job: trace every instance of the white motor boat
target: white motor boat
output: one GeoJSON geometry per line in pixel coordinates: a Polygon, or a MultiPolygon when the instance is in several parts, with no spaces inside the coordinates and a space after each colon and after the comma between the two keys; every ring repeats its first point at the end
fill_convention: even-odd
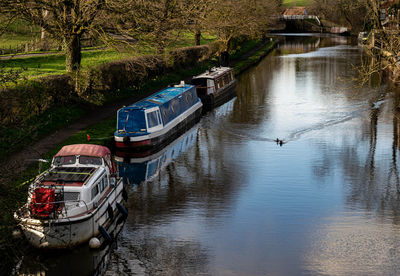
{"type": "Polygon", "coordinates": [[[15,212],[14,216],[27,239],[34,247],[43,248],[70,248],[89,241],[91,247],[98,247],[105,241],[113,241],[113,230],[117,224],[121,224],[127,218],[127,211],[123,205],[123,199],[127,200],[127,196],[122,179],[116,175],[116,168],[109,149],[103,146],[87,144],[66,145],[54,156],[50,168],[42,173],[30,184],[27,203],[15,212]]]}

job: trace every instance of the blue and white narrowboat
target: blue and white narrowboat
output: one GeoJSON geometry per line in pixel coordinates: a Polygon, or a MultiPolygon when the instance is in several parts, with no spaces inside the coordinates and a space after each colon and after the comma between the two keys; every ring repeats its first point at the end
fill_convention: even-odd
{"type": "Polygon", "coordinates": [[[226,102],[235,96],[235,92],[236,80],[234,77],[234,72],[232,68],[228,67],[214,67],[197,76],[193,76],[191,83],[196,86],[197,95],[198,95],[204,104],[205,108],[209,110],[226,102]]]}
{"type": "Polygon", "coordinates": [[[196,93],[195,86],[186,84],[182,81],[181,84],[169,87],[150,96],[134,104],[119,109],[117,113],[117,129],[114,134],[115,143],[117,148],[122,149],[128,149],[136,151],[143,151],[152,148],[159,148],[168,144],[200,120],[202,109],[202,103],[196,93]]]}

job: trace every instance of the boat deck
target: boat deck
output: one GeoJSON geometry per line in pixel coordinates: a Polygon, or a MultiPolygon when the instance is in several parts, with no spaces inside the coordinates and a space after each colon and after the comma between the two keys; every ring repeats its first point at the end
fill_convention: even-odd
{"type": "Polygon", "coordinates": [[[92,176],[96,169],[97,168],[91,167],[57,167],[51,170],[43,176],[42,182],[54,182],[55,184],[60,183],[83,183],[92,176]]]}

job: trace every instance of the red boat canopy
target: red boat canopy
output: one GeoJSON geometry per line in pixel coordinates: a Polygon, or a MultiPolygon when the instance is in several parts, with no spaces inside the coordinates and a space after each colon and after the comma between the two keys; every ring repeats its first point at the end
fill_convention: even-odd
{"type": "Polygon", "coordinates": [[[88,144],[72,144],[74,145],[69,145],[62,147],[62,148],[55,156],[55,157],[62,156],[81,155],[90,156],[100,157],[104,158],[107,155],[111,155],[111,154],[110,150],[106,147],[98,145],[88,144]]]}

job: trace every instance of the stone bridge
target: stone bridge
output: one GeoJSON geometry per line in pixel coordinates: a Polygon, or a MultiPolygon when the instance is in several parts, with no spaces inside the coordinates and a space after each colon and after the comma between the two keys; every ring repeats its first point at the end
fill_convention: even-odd
{"type": "Polygon", "coordinates": [[[318,17],[319,16],[313,15],[282,15],[278,17],[280,18],[279,19],[284,21],[299,20],[311,19],[317,21],[319,26],[322,26],[321,22],[318,17]]]}

